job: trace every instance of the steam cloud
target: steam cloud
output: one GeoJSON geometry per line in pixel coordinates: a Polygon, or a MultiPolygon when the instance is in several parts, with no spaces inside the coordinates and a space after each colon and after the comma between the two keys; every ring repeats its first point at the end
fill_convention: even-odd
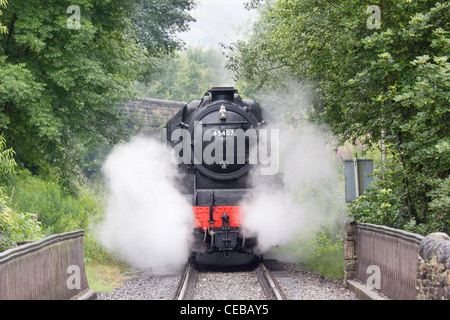
{"type": "Polygon", "coordinates": [[[294,84],[277,93],[272,92],[270,96],[266,97],[261,104],[265,111],[264,104],[271,105],[272,109],[282,116],[277,118],[285,130],[281,130],[279,150],[280,154],[280,169],[284,174],[284,182],[285,190],[275,189],[256,177],[256,189],[252,198],[246,200],[242,204],[245,215],[243,225],[250,233],[258,236],[258,248],[261,253],[265,253],[274,247],[286,245],[301,234],[312,234],[320,228],[325,223],[333,224],[335,218],[343,220],[343,217],[332,217],[333,213],[338,212],[345,215],[344,202],[342,198],[338,172],[331,153],[336,141],[326,127],[310,124],[305,119],[307,112],[309,97],[306,91],[298,92],[298,86],[294,84]],[[298,119],[297,126],[286,125],[286,117],[289,113],[298,119]]]}
{"type": "Polygon", "coordinates": [[[130,142],[116,146],[103,165],[103,172],[107,179],[110,192],[110,198],[104,219],[99,227],[99,239],[106,249],[134,267],[143,268],[159,268],[170,265],[178,265],[186,262],[188,257],[193,218],[191,204],[176,190],[173,176],[176,172],[170,157],[170,150],[164,145],[150,138],[135,137],[130,142]]]}
{"type": "MultiPolygon", "coordinates": [[[[100,240],[107,249],[134,267],[161,267],[184,263],[188,258],[193,219],[192,208],[188,200],[177,191],[174,180],[176,172],[175,165],[168,147],[150,138],[136,137],[128,143],[117,146],[105,162],[103,170],[109,184],[110,192],[109,206],[99,230],[100,240]]],[[[261,181],[256,180],[256,189],[251,198],[241,203],[245,216],[243,225],[248,232],[258,236],[258,249],[263,253],[278,245],[283,247],[302,233],[318,230],[325,222],[337,219],[343,220],[345,217],[333,217],[333,212],[345,212],[338,172],[330,152],[335,141],[327,128],[310,124],[305,120],[310,96],[304,91],[298,93],[298,86],[293,85],[283,91],[264,97],[261,104],[264,111],[272,109],[277,114],[281,114],[282,126],[289,130],[280,130],[279,146],[280,160],[280,171],[284,173],[285,190],[274,190],[273,185],[266,185],[261,181]],[[299,118],[298,123],[290,128],[286,120],[289,114],[299,118]]]]}

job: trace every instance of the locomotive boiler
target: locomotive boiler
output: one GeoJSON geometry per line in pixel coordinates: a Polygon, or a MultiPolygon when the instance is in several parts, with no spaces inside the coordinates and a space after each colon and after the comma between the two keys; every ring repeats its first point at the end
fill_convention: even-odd
{"type": "MultiPolygon", "coordinates": [[[[257,169],[260,165],[261,155],[258,149],[262,146],[260,131],[267,127],[260,106],[252,100],[242,99],[237,90],[229,87],[218,87],[207,91],[201,100],[196,100],[187,104],[171,119],[167,123],[164,130],[167,141],[173,148],[173,155],[178,164],[177,186],[192,202],[194,220],[193,231],[192,255],[197,256],[219,253],[224,257],[229,257],[234,253],[257,256],[257,235],[250,235],[243,226],[244,214],[241,205],[242,201],[251,196],[255,186],[256,176],[262,177],[270,183],[281,187],[281,174],[274,172],[262,176],[257,169]]],[[[265,155],[270,151],[265,150],[265,155]]]]}

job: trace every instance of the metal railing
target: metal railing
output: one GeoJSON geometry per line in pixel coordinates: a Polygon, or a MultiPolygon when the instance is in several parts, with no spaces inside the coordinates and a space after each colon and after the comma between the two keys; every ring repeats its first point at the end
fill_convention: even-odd
{"type": "Polygon", "coordinates": [[[424,237],[419,235],[396,229],[383,226],[361,223],[357,223],[357,264],[355,278],[363,283],[371,285],[375,289],[389,298],[399,300],[412,300],[416,299],[417,266],[419,246],[424,237]]]}
{"type": "Polygon", "coordinates": [[[95,292],[90,292],[85,271],[83,257],[83,242],[84,230],[79,230],[50,236],[41,240],[10,249],[0,254],[0,300],[63,300],[75,298],[91,298],[95,296],[95,292]]]}

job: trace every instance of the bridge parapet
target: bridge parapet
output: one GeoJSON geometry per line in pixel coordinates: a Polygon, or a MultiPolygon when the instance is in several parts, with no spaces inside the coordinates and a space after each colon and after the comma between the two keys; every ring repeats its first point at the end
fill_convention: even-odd
{"type": "Polygon", "coordinates": [[[446,234],[432,234],[427,237],[388,227],[362,223],[350,223],[346,227],[344,258],[345,258],[345,282],[349,288],[354,290],[360,298],[377,299],[413,300],[418,299],[449,299],[450,275],[449,271],[450,239],[446,234]]]}
{"type": "Polygon", "coordinates": [[[50,236],[41,240],[10,249],[0,253],[0,300],[57,300],[80,299],[91,299],[96,297],[96,293],[89,289],[87,278],[85,273],[83,243],[84,229],[50,236]]]}
{"type": "Polygon", "coordinates": [[[160,128],[187,104],[184,102],[174,101],[146,98],[142,98],[127,102],[127,103],[120,108],[127,112],[129,116],[137,122],[135,126],[139,127],[139,131],[145,135],[156,135],[160,134],[160,128]]]}

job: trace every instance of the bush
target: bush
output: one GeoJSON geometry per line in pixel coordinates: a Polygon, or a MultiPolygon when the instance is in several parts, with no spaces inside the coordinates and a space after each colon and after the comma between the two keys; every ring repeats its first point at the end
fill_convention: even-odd
{"type": "Polygon", "coordinates": [[[84,241],[85,258],[88,262],[92,260],[106,262],[110,261],[110,259],[104,250],[97,242],[91,229],[94,221],[102,216],[103,210],[103,192],[100,186],[94,186],[80,175],[75,183],[78,189],[78,195],[69,195],[58,182],[54,177],[50,176],[45,177],[32,175],[28,170],[22,169],[11,178],[6,191],[10,196],[9,203],[13,212],[29,212],[25,217],[33,217],[41,228],[41,235],[44,236],[78,230],[86,230],[84,241]]]}
{"type": "Polygon", "coordinates": [[[323,226],[318,232],[306,232],[300,235],[288,245],[274,250],[275,255],[279,255],[282,260],[286,259],[293,262],[302,264],[305,268],[329,277],[335,279],[343,279],[344,275],[344,243],[342,233],[332,228],[323,226]]]}
{"type": "Polygon", "coordinates": [[[14,246],[16,242],[23,241],[32,241],[37,240],[42,237],[42,231],[41,224],[32,213],[24,213],[13,210],[10,208],[7,202],[8,198],[2,193],[0,188],[0,251],[8,249],[14,246]]]}
{"type": "Polygon", "coordinates": [[[433,182],[433,187],[428,195],[432,200],[426,208],[428,217],[418,224],[415,218],[409,213],[407,204],[405,200],[405,190],[398,187],[405,180],[405,174],[400,164],[391,159],[387,159],[373,172],[374,181],[369,189],[349,206],[349,214],[357,222],[369,223],[387,226],[424,235],[434,232],[449,232],[450,222],[450,213],[448,209],[450,204],[449,179],[435,179],[433,182]]]}
{"type": "Polygon", "coordinates": [[[59,184],[50,177],[44,178],[33,176],[27,170],[22,170],[15,178],[13,183],[9,188],[13,205],[15,210],[32,212],[42,224],[46,234],[51,234],[67,232],[87,228],[89,221],[91,215],[95,215],[99,210],[95,193],[86,186],[80,188],[79,195],[75,196],[67,195],[59,184]]]}
{"type": "MultiPolygon", "coordinates": [[[[16,242],[23,241],[30,241],[39,239],[42,235],[41,225],[33,214],[26,211],[16,210],[11,209],[9,199],[4,193],[3,187],[0,184],[0,252],[14,246],[16,242]]],[[[12,149],[7,149],[6,144],[6,139],[0,134],[0,180],[1,184],[6,184],[14,176],[16,164],[13,157],[15,153],[12,149]]]]}
{"type": "Polygon", "coordinates": [[[305,267],[335,279],[343,279],[344,261],[344,254],[343,237],[337,235],[329,232],[330,231],[324,228],[321,232],[317,233],[314,239],[309,244],[312,248],[310,257],[305,262],[305,267]]]}

